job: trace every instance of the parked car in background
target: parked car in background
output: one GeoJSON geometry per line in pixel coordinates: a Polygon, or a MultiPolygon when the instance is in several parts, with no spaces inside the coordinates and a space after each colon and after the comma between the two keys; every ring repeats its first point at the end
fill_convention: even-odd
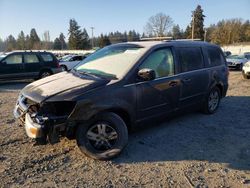
{"type": "Polygon", "coordinates": [[[59,63],[61,68],[62,68],[63,71],[71,70],[74,67],[81,61],[86,58],[86,55],[67,55],[63,57],[62,57],[59,63]]]}
{"type": "Polygon", "coordinates": [[[204,42],[184,41],[172,41],[168,42],[152,41],[150,42],[135,42],[115,44],[103,48],[86,58],[69,72],[64,72],[32,83],[26,86],[21,92],[14,110],[14,115],[23,122],[26,132],[29,137],[54,143],[59,141],[60,136],[75,136],[80,150],[87,155],[96,159],[109,159],[119,154],[126,145],[128,140],[128,129],[138,125],[142,125],[148,120],[156,120],[174,113],[182,109],[193,110],[195,105],[205,113],[210,114],[215,113],[219,106],[221,99],[226,96],[228,85],[228,68],[222,50],[218,46],[204,42]]]}
{"type": "Polygon", "coordinates": [[[250,79],[250,61],[246,62],[248,63],[245,63],[242,69],[242,72],[243,78],[248,79],[250,79]]]}
{"type": "Polygon", "coordinates": [[[249,60],[250,60],[250,52],[245,52],[244,55],[245,58],[249,60]]]}
{"type": "Polygon", "coordinates": [[[55,56],[51,53],[47,52],[43,52],[23,51],[16,51],[18,52],[13,52],[2,54],[0,57],[0,80],[21,79],[37,79],[46,77],[56,73],[61,72],[61,67],[60,69],[59,63],[55,56]]]}
{"type": "Polygon", "coordinates": [[[229,51],[225,51],[223,52],[225,57],[227,57],[231,55],[231,52],[229,51]]]}
{"type": "Polygon", "coordinates": [[[231,55],[227,57],[226,60],[229,68],[232,69],[242,70],[243,65],[249,60],[243,56],[245,55],[231,55]]]}

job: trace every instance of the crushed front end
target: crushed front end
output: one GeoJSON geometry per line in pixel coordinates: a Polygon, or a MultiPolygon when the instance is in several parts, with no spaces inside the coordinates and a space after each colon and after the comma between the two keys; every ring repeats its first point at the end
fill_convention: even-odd
{"type": "Polygon", "coordinates": [[[14,111],[14,116],[21,121],[21,124],[24,125],[26,133],[30,138],[34,138],[38,140],[48,141],[51,143],[55,143],[59,141],[59,136],[62,135],[68,134],[68,132],[72,132],[70,129],[73,123],[68,121],[68,118],[72,112],[75,106],[76,102],[72,101],[65,101],[43,102],[39,103],[30,99],[22,94],[19,95],[14,111]]]}

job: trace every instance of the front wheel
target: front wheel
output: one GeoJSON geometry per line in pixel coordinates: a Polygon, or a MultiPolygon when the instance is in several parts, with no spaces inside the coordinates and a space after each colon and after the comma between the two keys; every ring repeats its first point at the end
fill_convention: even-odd
{"type": "Polygon", "coordinates": [[[221,97],[221,93],[218,87],[214,87],[214,88],[210,90],[210,91],[206,97],[205,104],[204,102],[203,112],[207,114],[211,114],[215,113],[219,106],[221,97]]]}
{"type": "Polygon", "coordinates": [[[120,153],[127,143],[128,139],[128,133],[126,125],[122,118],[116,114],[111,112],[101,114],[97,117],[88,125],[79,125],[77,131],[77,142],[78,146],[83,153],[92,158],[102,160],[106,160],[112,158],[116,156],[120,153]]]}

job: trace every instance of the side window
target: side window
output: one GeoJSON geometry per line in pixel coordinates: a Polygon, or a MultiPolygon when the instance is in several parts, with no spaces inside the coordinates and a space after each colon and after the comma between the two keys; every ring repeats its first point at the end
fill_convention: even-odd
{"type": "Polygon", "coordinates": [[[5,59],[6,64],[21,64],[22,62],[22,55],[11,55],[5,59]]]}
{"type": "Polygon", "coordinates": [[[179,53],[180,60],[181,66],[181,72],[185,72],[199,69],[203,68],[204,64],[203,63],[203,57],[201,51],[202,50],[198,47],[183,47],[178,49],[179,53]]]}
{"type": "Polygon", "coordinates": [[[41,54],[41,56],[44,62],[52,62],[53,60],[53,58],[51,54],[41,54]]]}
{"type": "Polygon", "coordinates": [[[174,62],[172,53],[170,48],[163,48],[165,49],[160,49],[153,52],[149,55],[140,67],[140,69],[147,68],[154,70],[156,74],[156,78],[164,77],[167,76],[174,75],[174,62]]]}
{"type": "Polygon", "coordinates": [[[34,54],[27,54],[25,55],[24,56],[24,62],[27,63],[39,63],[38,57],[34,54]]]}
{"type": "Polygon", "coordinates": [[[221,65],[223,61],[223,57],[219,50],[215,48],[207,47],[208,58],[209,66],[216,66],[221,65]]]}

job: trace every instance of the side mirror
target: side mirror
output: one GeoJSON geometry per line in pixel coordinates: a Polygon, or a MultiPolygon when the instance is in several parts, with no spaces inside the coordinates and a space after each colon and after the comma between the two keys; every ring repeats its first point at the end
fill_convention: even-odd
{"type": "Polygon", "coordinates": [[[2,61],[0,64],[5,65],[7,64],[6,61],[2,61]]]}
{"type": "Polygon", "coordinates": [[[156,76],[155,73],[155,71],[151,69],[145,68],[142,69],[138,71],[138,76],[145,81],[154,80],[156,76]]]}

